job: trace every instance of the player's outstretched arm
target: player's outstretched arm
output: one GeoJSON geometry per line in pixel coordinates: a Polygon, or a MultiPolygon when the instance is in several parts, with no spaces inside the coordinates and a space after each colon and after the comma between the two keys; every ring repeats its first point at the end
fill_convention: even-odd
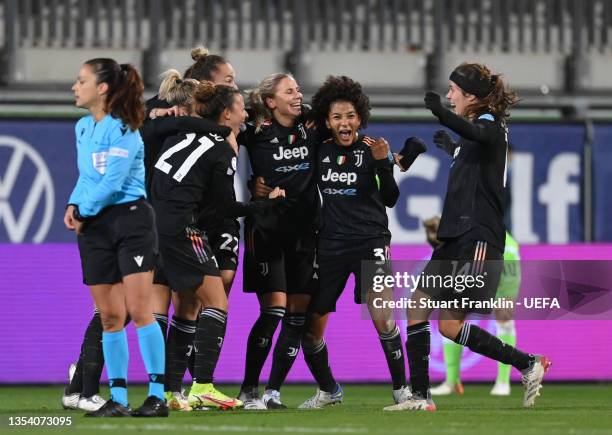
{"type": "Polygon", "coordinates": [[[451,129],[464,138],[473,141],[484,143],[490,142],[495,133],[492,122],[488,121],[474,123],[463,117],[459,116],[452,111],[445,107],[442,103],[440,95],[429,90],[424,97],[425,105],[439,120],[441,124],[451,129]]]}

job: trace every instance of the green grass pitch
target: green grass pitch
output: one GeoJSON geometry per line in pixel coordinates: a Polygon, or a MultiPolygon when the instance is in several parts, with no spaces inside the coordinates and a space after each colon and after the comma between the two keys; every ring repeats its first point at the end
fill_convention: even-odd
{"type": "MultiPolygon", "coordinates": [[[[19,435],[29,433],[101,434],[162,433],[167,434],[205,432],[215,434],[359,434],[517,434],[523,435],[568,434],[612,434],[612,384],[547,384],[533,409],[522,409],[522,387],[514,384],[511,397],[489,397],[490,385],[466,385],[466,393],[462,396],[435,397],[438,409],[436,413],[416,412],[383,412],[382,407],[391,404],[390,387],[385,385],[344,384],[345,399],[343,404],[322,410],[302,411],[294,409],[314,392],[314,385],[289,385],[283,388],[283,400],[291,408],[284,411],[199,411],[188,413],[173,412],[168,419],[85,419],[80,411],[63,411],[59,403],[63,386],[0,386],[0,433],[19,435]],[[9,426],[9,416],[72,416],[72,427],[23,427],[9,426]]],[[[137,406],[143,401],[146,390],[141,386],[130,386],[130,402],[137,406]]],[[[237,394],[237,385],[226,385],[218,388],[228,394],[237,394]]],[[[108,392],[104,386],[103,395],[108,392]]]]}

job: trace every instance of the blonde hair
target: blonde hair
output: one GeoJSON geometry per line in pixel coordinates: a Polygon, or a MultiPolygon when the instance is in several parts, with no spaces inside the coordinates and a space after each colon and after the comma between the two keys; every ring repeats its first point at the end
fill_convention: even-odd
{"type": "Polygon", "coordinates": [[[159,89],[159,98],[166,101],[173,106],[187,106],[192,102],[194,92],[199,83],[197,80],[191,79],[183,79],[178,71],[174,69],[170,69],[161,74],[162,82],[159,89]]]}
{"type": "Polygon", "coordinates": [[[209,50],[205,47],[201,45],[195,47],[190,51],[190,55],[192,59],[192,60],[197,61],[201,58],[208,55],[209,54],[209,50]]]}
{"type": "Polygon", "coordinates": [[[248,100],[252,109],[255,122],[255,131],[259,132],[264,121],[272,119],[273,115],[272,112],[266,103],[266,98],[273,98],[279,83],[285,78],[294,78],[290,73],[274,73],[265,77],[256,88],[253,89],[248,92],[248,100]]]}

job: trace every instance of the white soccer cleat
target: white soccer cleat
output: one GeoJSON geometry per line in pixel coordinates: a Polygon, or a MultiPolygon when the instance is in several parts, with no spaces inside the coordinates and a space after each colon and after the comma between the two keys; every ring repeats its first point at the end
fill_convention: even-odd
{"type": "Polygon", "coordinates": [[[75,393],[71,394],[63,395],[61,399],[61,403],[63,408],[66,409],[78,409],[78,406],[80,393],[75,393]]]}
{"type": "Polygon", "coordinates": [[[188,412],[192,411],[192,409],[188,402],[188,400],[183,391],[179,392],[178,391],[172,392],[168,391],[163,394],[169,409],[175,411],[188,412]]]}
{"type": "Polygon", "coordinates": [[[323,391],[318,388],[315,394],[310,398],[300,405],[299,405],[298,409],[321,409],[325,407],[337,404],[342,402],[343,398],[343,391],[340,385],[337,385],[336,391],[333,393],[323,391]]]}
{"type": "Polygon", "coordinates": [[[404,386],[397,390],[393,390],[393,397],[394,401],[396,404],[404,402],[408,400],[412,397],[412,394],[409,386],[404,386]]]}
{"type": "Polygon", "coordinates": [[[540,394],[541,385],[544,375],[548,370],[552,363],[547,357],[539,355],[534,355],[534,360],[529,367],[522,371],[522,383],[525,389],[524,393],[523,404],[524,407],[530,407],[534,406],[535,400],[540,394]]]}
{"type": "MultiPolygon", "coordinates": [[[[74,393],[70,394],[64,394],[61,399],[61,404],[64,409],[78,409],[78,405],[80,393],[74,393]]],[[[72,363],[69,367],[68,372],[68,380],[69,384],[70,384],[74,375],[76,371],[76,364],[72,363]]]]}
{"type": "Polygon", "coordinates": [[[96,394],[90,397],[81,397],[78,401],[77,408],[84,411],[91,412],[99,410],[107,401],[98,395],[96,394]]]}
{"type": "Polygon", "coordinates": [[[511,393],[511,388],[510,383],[504,382],[496,382],[490,392],[490,395],[497,396],[509,396],[511,393]]]}
{"type": "Polygon", "coordinates": [[[409,399],[391,406],[383,408],[384,411],[429,411],[431,412],[436,411],[436,406],[432,399],[429,397],[425,399],[419,396],[413,395],[409,399]]]}
{"type": "Polygon", "coordinates": [[[247,390],[241,390],[238,399],[242,401],[244,404],[243,406],[245,410],[266,410],[267,408],[263,401],[259,397],[258,387],[254,387],[247,390]]]}
{"type": "Polygon", "coordinates": [[[266,389],[263,398],[263,402],[266,408],[270,410],[279,409],[285,409],[288,407],[282,403],[281,398],[280,391],[271,389],[266,389]]]}
{"type": "Polygon", "coordinates": [[[459,381],[453,385],[446,381],[437,386],[431,389],[430,393],[434,396],[438,396],[449,395],[454,393],[460,395],[464,394],[464,389],[463,384],[459,381]]]}

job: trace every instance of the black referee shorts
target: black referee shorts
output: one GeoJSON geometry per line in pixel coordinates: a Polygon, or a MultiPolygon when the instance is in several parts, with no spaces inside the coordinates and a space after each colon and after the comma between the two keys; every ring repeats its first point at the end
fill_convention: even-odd
{"type": "Polygon", "coordinates": [[[388,238],[376,238],[362,241],[356,245],[354,240],[349,242],[345,248],[340,247],[333,253],[319,250],[317,258],[319,270],[319,289],[312,297],[309,310],[322,315],[327,313],[336,311],[336,304],[345,288],[346,284],[351,273],[355,276],[355,286],[353,290],[355,303],[360,304],[365,303],[364,294],[371,289],[362,288],[362,283],[371,281],[362,275],[362,261],[375,261],[378,266],[375,273],[390,274],[390,242],[388,238]]]}
{"type": "Polygon", "coordinates": [[[158,242],[155,221],[154,210],[146,200],[142,199],[137,201],[106,207],[96,216],[85,221],[82,233],[77,237],[83,274],[83,282],[87,285],[114,284],[122,281],[122,277],[135,273],[150,271],[155,267],[158,251],[158,242]]]}
{"type": "MultiPolygon", "coordinates": [[[[457,300],[459,307],[464,306],[463,302],[466,297],[471,301],[487,301],[495,297],[503,268],[503,252],[487,242],[478,240],[468,237],[459,237],[446,241],[434,251],[430,260],[423,271],[419,288],[423,292],[435,299],[444,301],[457,300]]],[[[490,314],[490,309],[474,307],[461,308],[462,311],[483,314],[490,314]]]]}
{"type": "Polygon", "coordinates": [[[187,227],[181,236],[172,236],[160,235],[160,247],[161,261],[156,269],[154,283],[167,285],[174,291],[188,291],[196,290],[202,283],[205,276],[220,276],[219,269],[214,255],[205,233],[193,227],[187,227]]]}
{"type": "Polygon", "coordinates": [[[249,293],[266,293],[279,291],[289,294],[311,294],[317,286],[318,279],[315,270],[315,259],[316,247],[314,231],[298,233],[265,232],[258,229],[254,223],[248,220],[245,224],[245,251],[243,271],[244,271],[243,291],[249,293]]]}

